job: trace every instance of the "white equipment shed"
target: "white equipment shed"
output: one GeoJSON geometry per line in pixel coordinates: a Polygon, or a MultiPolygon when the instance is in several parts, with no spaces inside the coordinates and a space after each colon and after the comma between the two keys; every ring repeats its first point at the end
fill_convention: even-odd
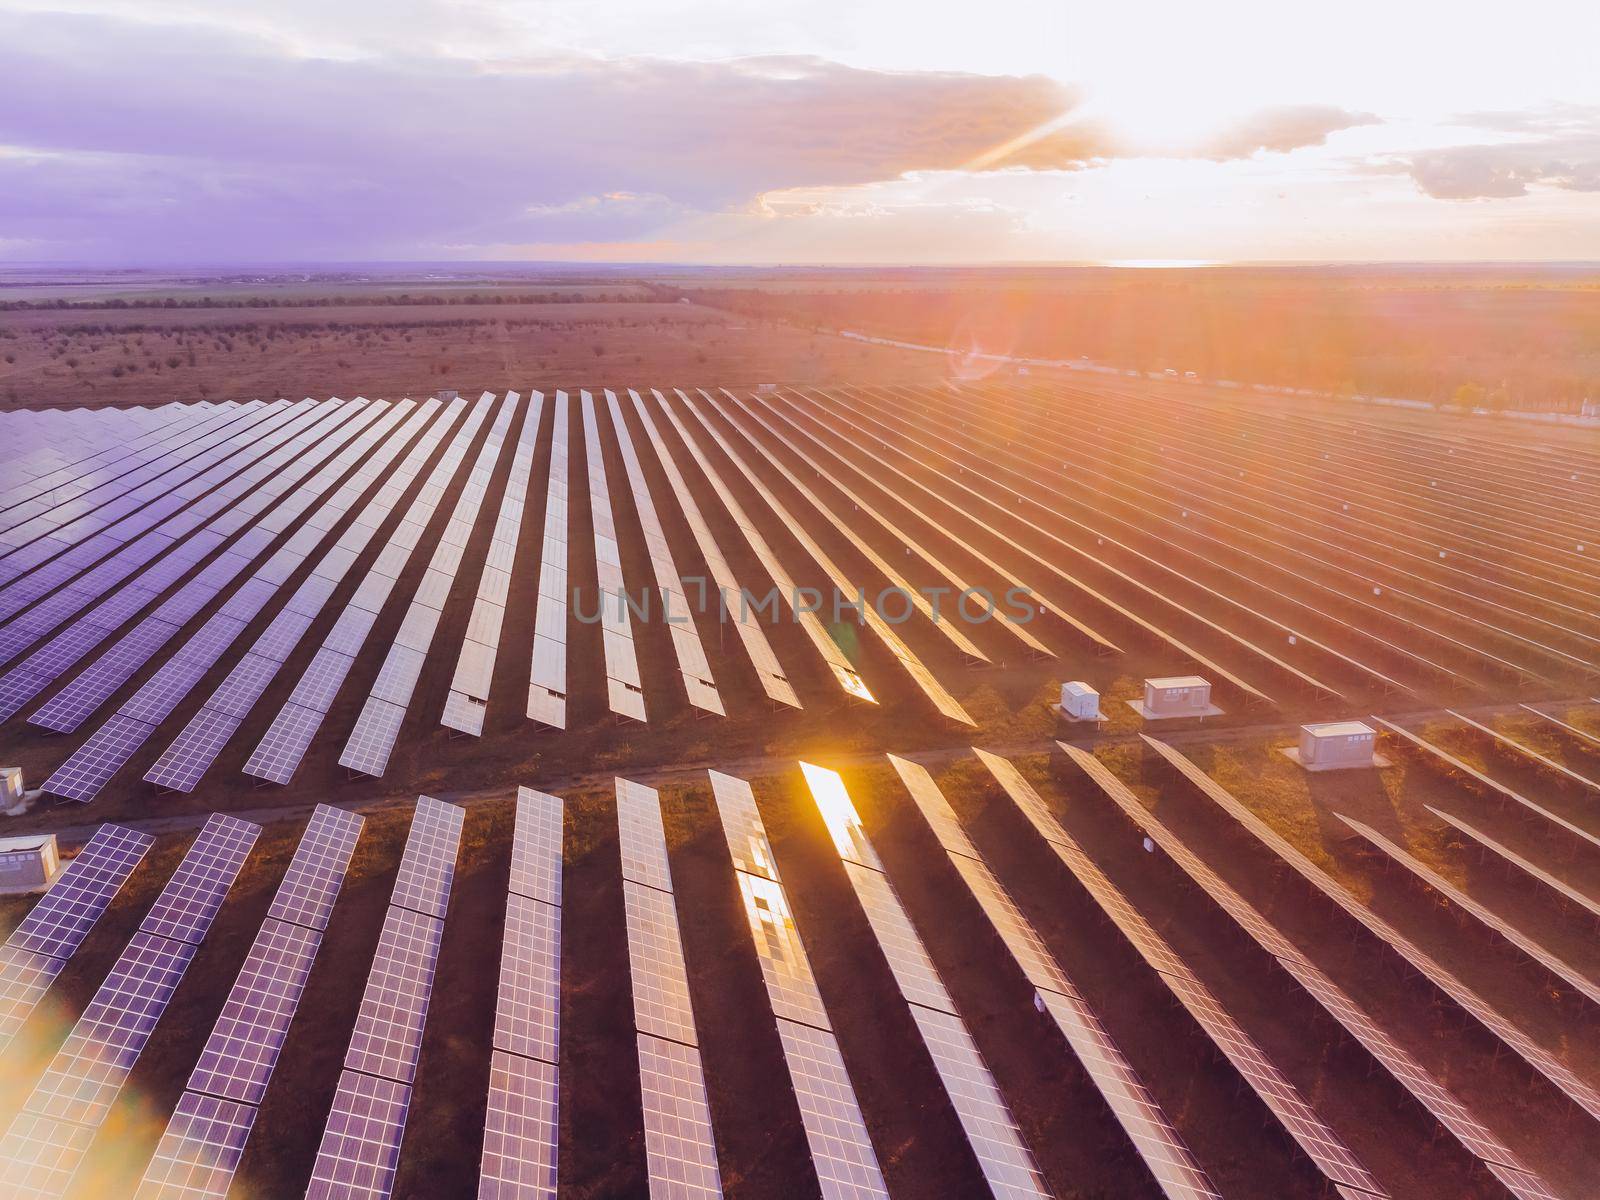
{"type": "Polygon", "coordinates": [[[0,839],[0,894],[18,894],[45,890],[52,883],[60,869],[56,838],[54,834],[38,834],[0,839]]]}
{"type": "Polygon", "coordinates": [[[1224,710],[1211,703],[1211,683],[1200,676],[1146,678],[1143,699],[1126,701],[1145,720],[1156,720],[1212,716],[1221,714],[1224,710]]]}
{"type": "Polygon", "coordinates": [[[1085,682],[1073,681],[1062,684],[1058,710],[1065,719],[1072,721],[1099,721],[1104,719],[1099,707],[1099,693],[1085,682]]]}
{"type": "Polygon", "coordinates": [[[1309,771],[1321,771],[1380,767],[1389,765],[1387,760],[1375,753],[1375,730],[1358,721],[1338,721],[1301,726],[1298,746],[1282,748],[1282,753],[1309,771]]]}

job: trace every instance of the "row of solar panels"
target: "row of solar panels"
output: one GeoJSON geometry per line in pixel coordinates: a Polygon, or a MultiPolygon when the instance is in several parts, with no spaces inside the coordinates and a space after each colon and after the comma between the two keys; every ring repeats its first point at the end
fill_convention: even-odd
{"type": "MultiPolygon", "coordinates": [[[[247,775],[286,783],[310,746],[390,592],[491,413],[496,417],[340,760],[354,772],[383,774],[429,651],[433,631],[518,415],[523,428],[458,666],[445,724],[481,730],[542,406],[538,396],[526,414],[512,392],[497,404],[487,393],[473,406],[309,402],[220,411],[203,431],[105,484],[91,479],[79,500],[47,511],[68,537],[40,534],[21,548],[51,546],[41,564],[0,587],[0,603],[13,617],[0,631],[0,652],[14,657],[45,635],[50,639],[0,678],[0,712],[13,715],[52,687],[59,689],[28,721],[56,732],[73,732],[148,664],[161,662],[156,674],[49,777],[45,790],[76,800],[91,800],[234,645],[255,615],[281,603],[271,623],[145,776],[165,789],[191,791],[243,722],[380,526],[392,528],[387,542],[246,765],[247,775]],[[186,622],[223,596],[224,605],[165,663],[159,660],[186,622]],[[397,524],[396,504],[447,435],[446,448],[397,524]],[[154,604],[155,608],[102,651],[105,637],[154,604]],[[354,510],[355,516],[334,545],[323,545],[354,510]],[[409,441],[411,453],[389,471],[409,441]]],[[[691,704],[708,713],[725,711],[663,531],[659,506],[674,505],[687,518],[722,587],[738,595],[725,555],[691,497],[644,397],[627,395],[672,488],[654,495],[616,393],[605,395],[652,569],[648,580],[625,580],[596,419],[598,400],[586,391],[577,398],[585,440],[610,708],[639,720],[646,714],[623,589],[659,588],[674,653],[691,704]]],[[[559,727],[565,723],[567,579],[568,396],[556,394],[528,716],[559,727]]],[[[702,448],[703,438],[730,452],[729,440],[681,392],[675,404],[658,393],[653,397],[790,603],[799,589],[702,448]]],[[[765,690],[781,703],[799,705],[758,621],[736,600],[738,631],[765,690]]],[[[964,723],[971,719],[887,623],[868,612],[868,625],[940,711],[964,723]]],[[[816,613],[798,610],[800,625],[847,695],[872,697],[816,613]]],[[[845,591],[850,579],[807,537],[806,550],[845,591]]],[[[796,520],[773,492],[759,489],[770,513],[793,528],[796,520]]],[[[760,482],[743,458],[734,457],[743,479],[760,482]]]]}
{"type": "MultiPolygon", "coordinates": [[[[1583,535],[1561,542],[1559,559],[1528,557],[1482,526],[1475,508],[1435,512],[1408,503],[1390,487],[1364,485],[1360,468],[1371,456],[1349,456],[1339,432],[1303,446],[1279,425],[1262,422],[1231,437],[1215,427],[1216,412],[1201,407],[1190,412],[1180,438],[1151,430],[1172,415],[1139,404],[1095,407],[1088,425],[1075,393],[1029,388],[1004,392],[999,406],[1023,412],[1031,430],[1051,431],[1049,449],[1078,472],[1089,463],[1089,478],[1100,478],[1100,469],[1142,501],[1169,494],[1175,503],[1159,521],[1191,531],[1226,529],[1225,543],[1234,555],[1264,536],[1274,552],[1263,560],[1280,573],[1292,562],[1303,563],[1343,584],[1340,603],[1381,624],[1400,625],[1408,614],[1433,636],[1477,638],[1462,649],[1493,666],[1497,657],[1480,644],[1485,631],[1543,659],[1550,669],[1581,668],[1592,659],[1594,631],[1580,628],[1591,613],[1600,579],[1585,563],[1583,535]],[[1253,526],[1245,539],[1236,530],[1241,520],[1253,526]]],[[[1410,463],[1412,477],[1439,471],[1442,459],[1410,463]]],[[[1527,530],[1520,516],[1508,526],[1513,538],[1527,530]]],[[[1383,485],[1396,482],[1393,474],[1378,477],[1383,485]]],[[[1431,487],[1425,500],[1439,499],[1431,487]]]]}
{"type": "MultiPolygon", "coordinates": [[[[64,1194],[259,832],[245,821],[212,816],[0,1144],[0,1182],[18,1196],[64,1194]]],[[[140,1197],[227,1195],[361,829],[359,816],[318,807],[141,1184],[140,1197]]],[[[460,841],[462,810],[420,798],[307,1194],[387,1196],[393,1187],[460,841]]],[[[562,801],[525,788],[518,794],[483,1161],[483,1196],[553,1195],[558,1149],[562,801]]],[[[649,1177],[653,1196],[720,1195],[720,1176],[659,799],[651,789],[619,779],[616,806],[649,1177]]],[[[749,784],[713,771],[709,782],[822,1194],[830,1196],[886,1195],[882,1172],[749,784]]],[[[805,779],[885,962],[990,1190],[999,1197],[1049,1194],[1030,1149],[836,772],[801,763],[805,779]]],[[[1169,1196],[1217,1196],[1217,1190],[1094,1012],[997,879],[925,768],[891,755],[890,762],[973,902],[1115,1118],[1156,1186],[1169,1196]]],[[[994,784],[1225,1059],[1331,1189],[1353,1200],[1386,1193],[1361,1162],[1060,822],[1045,800],[1007,759],[976,751],[994,784]]],[[[1062,745],[1069,760],[1488,1173],[1519,1197],[1557,1194],[1355,1001],[1234,890],[1091,754],[1062,745]]],[[[104,826],[0,951],[4,1038],[11,1038],[151,844],[148,836],[104,826]]],[[[1600,1095],[1314,864],[1168,744],[1146,739],[1191,787],[1427,979],[1572,1102],[1600,1120],[1600,1095]]],[[[1364,838],[1552,971],[1551,955],[1367,827],[1364,838]]]]}

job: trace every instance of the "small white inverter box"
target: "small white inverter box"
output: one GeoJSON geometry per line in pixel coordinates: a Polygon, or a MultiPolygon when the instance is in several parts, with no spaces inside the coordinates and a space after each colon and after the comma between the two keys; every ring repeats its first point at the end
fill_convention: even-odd
{"type": "Polygon", "coordinates": [[[1211,683],[1200,676],[1153,677],[1145,680],[1145,689],[1142,699],[1128,701],[1129,706],[1147,720],[1155,720],[1220,715],[1223,710],[1211,703],[1211,683]]]}
{"type": "Polygon", "coordinates": [[[1099,693],[1087,684],[1080,681],[1073,681],[1062,684],[1059,709],[1063,717],[1072,721],[1098,721],[1103,719],[1099,706],[1099,693]]]}
{"type": "Polygon", "coordinates": [[[37,834],[0,839],[0,894],[18,894],[45,890],[57,875],[60,865],[55,834],[37,834]]]}
{"type": "Polygon", "coordinates": [[[1309,771],[1370,768],[1389,765],[1387,760],[1375,753],[1375,730],[1360,721],[1340,721],[1305,725],[1301,726],[1298,746],[1283,748],[1283,753],[1309,771]]]}
{"type": "Polygon", "coordinates": [[[20,767],[0,767],[0,807],[8,807],[15,804],[22,799],[24,792],[23,774],[20,767]]]}

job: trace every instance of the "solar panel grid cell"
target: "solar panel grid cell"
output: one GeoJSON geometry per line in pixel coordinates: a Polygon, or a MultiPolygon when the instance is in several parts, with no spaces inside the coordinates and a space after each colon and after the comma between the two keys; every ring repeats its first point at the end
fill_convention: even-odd
{"type": "Polygon", "coordinates": [[[553,1063],[558,1059],[559,1025],[561,908],[510,892],[508,901],[496,1007],[494,1046],[512,1053],[553,1063]]]}
{"type": "Polygon", "coordinates": [[[398,1162],[412,1090],[405,1084],[349,1070],[341,1072],[334,1100],[316,1158],[306,1194],[307,1200],[385,1200],[391,1193],[398,1162]]]}
{"type": "Polygon", "coordinates": [[[695,1197],[721,1197],[722,1191],[700,1055],[696,1048],[640,1032],[638,1038],[647,1165],[652,1197],[691,1200],[695,1197]]]}
{"type": "Polygon", "coordinates": [[[495,1050],[492,1057],[479,1192],[479,1200],[555,1200],[557,1177],[557,1068],[552,1064],[495,1050]]]}
{"type": "Polygon", "coordinates": [[[812,1158],[825,1200],[886,1200],[888,1192],[836,1042],[830,1033],[779,1017],[777,1027],[803,1121],[812,1158]]]}
{"type": "Polygon", "coordinates": [[[386,916],[345,1061],[348,1069],[410,1084],[414,1079],[443,927],[442,921],[401,908],[389,907],[386,916]]]}
{"type": "Polygon", "coordinates": [[[70,957],[156,840],[151,834],[104,823],[64,869],[47,894],[39,900],[13,932],[7,944],[28,951],[64,959],[70,957]]]}
{"type": "Polygon", "coordinates": [[[256,1116],[256,1109],[250,1106],[186,1091],[181,1097],[133,1200],[226,1200],[256,1116]]]}
{"type": "Polygon", "coordinates": [[[259,826],[221,814],[213,813],[139,927],[143,932],[197,945],[203,938],[261,832],[259,826]]]}
{"type": "Polygon", "coordinates": [[[519,786],[517,801],[509,891],[558,906],[561,902],[561,874],[563,847],[563,803],[558,797],[519,786]]]}

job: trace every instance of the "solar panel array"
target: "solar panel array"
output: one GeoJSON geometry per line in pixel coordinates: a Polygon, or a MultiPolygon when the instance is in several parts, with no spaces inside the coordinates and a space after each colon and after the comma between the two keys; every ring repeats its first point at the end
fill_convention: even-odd
{"type": "MultiPolygon", "coordinates": [[[[268,782],[287,784],[303,759],[389,595],[425,531],[449,483],[453,479],[490,408],[492,398],[486,393],[470,410],[360,584],[244,767],[245,774],[268,782]]],[[[360,543],[349,550],[363,549],[396,507],[464,405],[452,401],[446,419],[435,424],[378,491],[363,519],[352,526],[360,543]]],[[[336,568],[341,577],[355,559],[354,553],[339,561],[336,568]]],[[[373,726],[369,735],[378,737],[383,730],[373,726]]]]}
{"type": "MultiPolygon", "coordinates": [[[[145,779],[169,791],[188,792],[195,788],[269,686],[349,568],[351,552],[365,545],[381,518],[380,500],[375,497],[332,547],[325,550],[305,579],[191,720],[146,773],[145,779]]],[[[411,441],[432,421],[439,407],[432,399],[412,410],[409,404],[397,406],[361,439],[374,438],[375,447],[352,476],[306,522],[309,527],[331,529],[411,441]]],[[[275,584],[258,589],[264,600],[279,590],[275,584]]]]}
{"type": "Polygon", "coordinates": [[[1372,827],[1344,813],[1337,813],[1338,818],[1387,858],[1469,917],[1492,936],[1514,948],[1572,989],[1596,1004],[1600,1004],[1600,989],[1577,969],[1447,880],[1372,827]]]}
{"type": "Polygon", "coordinates": [[[1015,766],[1005,759],[978,749],[975,753],[1030,824],[1160,980],[1186,1010],[1331,1186],[1339,1186],[1364,1195],[1386,1195],[1375,1179],[1264,1052],[1240,1026],[1170,944],[1164,940],[1067,831],[1015,766]]]}
{"type": "Polygon", "coordinates": [[[392,1189],[420,1051],[464,817],[462,808],[420,795],[337,1088],[316,1157],[307,1194],[313,1200],[335,1197],[387,1197],[392,1189]]]}
{"type": "MultiPolygon", "coordinates": [[[[926,594],[902,574],[900,570],[856,531],[855,524],[864,518],[883,523],[874,506],[859,496],[852,496],[852,509],[849,519],[842,516],[752,433],[741,430],[743,440],[769,469],[785,480],[834,531],[849,544],[860,558],[870,563],[890,584],[904,592],[910,607],[928,621],[933,631],[946,639],[970,663],[989,663],[991,657],[963,631],[961,621],[939,618],[926,594]]],[[[726,412],[728,402],[770,434],[774,431],[743,402],[723,388],[720,395],[702,388],[698,394],[717,412],[726,412]]],[[[795,451],[794,444],[780,434],[774,436],[785,448],[795,451]]],[[[905,543],[902,548],[909,557],[912,543],[905,543]]]]}
{"type": "MultiPolygon", "coordinates": [[[[322,535],[322,531],[304,526],[272,555],[107,722],[44,783],[45,791],[83,802],[91,801],[230,647],[264,603],[322,535]]],[[[183,623],[225,590],[269,546],[276,532],[261,525],[248,531],[213,560],[138,628],[150,630],[131,651],[125,638],[112,670],[86,671],[29,720],[63,731],[75,727],[182,630],[183,623]]],[[[360,422],[328,438],[310,432],[283,448],[284,462],[263,461],[273,467],[269,476],[227,515],[248,520],[270,507],[281,533],[369,448],[357,434],[360,422]]],[[[222,736],[213,728],[212,741],[222,736]]]]}
{"type": "Polygon", "coordinates": [[[1102,1024],[1098,1016],[1069,978],[984,860],[930,774],[918,764],[890,755],[890,762],[969,893],[1034,992],[1036,1005],[1056,1026],[1163,1194],[1174,1200],[1220,1200],[1220,1195],[1166,1114],[1102,1024]]]}
{"type": "Polygon", "coordinates": [[[843,862],[845,872],[923,1040],[992,1195],[1003,1200],[1050,1195],[998,1085],[947,990],[868,837],[841,777],[833,771],[802,761],[803,775],[843,862]]]}
{"type": "Polygon", "coordinates": [[[618,777],[615,785],[632,992],[639,1056],[642,1103],[650,1194],[658,1198],[721,1197],[722,1189],[672,883],[659,799],[654,789],[618,777]]]}
{"type": "Polygon", "coordinates": [[[497,413],[447,524],[338,762],[354,773],[381,778],[386,769],[448,597],[513,419],[517,414],[521,398],[510,392],[499,405],[497,413]]]}
{"type": "MultiPolygon", "coordinates": [[[[843,691],[856,699],[875,703],[874,697],[814,612],[798,605],[801,590],[716,469],[674,407],[658,392],[653,392],[660,406],[743,537],[777,588],[780,602],[795,618],[843,691]]],[[[733,602],[744,606],[736,587],[733,602]]],[[[853,589],[846,589],[845,596],[854,595],[853,589]]],[[[677,397],[687,402],[680,390],[677,397]]]]}
{"type": "Polygon", "coordinates": [[[110,824],[103,824],[56,878],[47,893],[33,906],[0,949],[0,1053],[6,1048],[153,844],[152,835],[110,824]]]}
{"type": "Polygon", "coordinates": [[[1532,1199],[1551,1195],[1547,1185],[1521,1162],[1470,1110],[1388,1034],[1353,999],[1299,951],[1280,931],[1212,870],[1132,795],[1131,791],[1094,756],[1078,748],[1061,745],[1062,750],[1098,785],[1102,792],[1230,917],[1234,924],[1274,958],[1320,1008],[1334,1019],[1487,1170],[1519,1197],[1532,1199]]]}
{"type": "Polygon", "coordinates": [[[687,697],[695,709],[720,716],[726,713],[681,585],[678,572],[647,479],[615,392],[607,388],[604,394],[642,531],[656,586],[653,600],[660,605],[660,612],[652,610],[650,619],[666,625],[687,697]]]}
{"type": "Polygon", "coordinates": [[[715,611],[720,621],[732,621],[769,702],[800,709],[800,702],[751,607],[738,602],[728,603],[726,598],[739,596],[739,584],[679,469],[670,454],[648,408],[638,392],[630,389],[629,396],[669,484],[669,489],[685,519],[701,556],[705,560],[719,598],[715,611]]]}
{"type": "Polygon", "coordinates": [[[716,806],[730,853],[747,920],[775,1019],[818,1180],[825,1200],[861,1200],[866,1197],[887,1197],[888,1193],[856,1096],[815,981],[749,784],[742,779],[709,771],[716,806]]]}
{"type": "Polygon", "coordinates": [[[20,1199],[63,1196],[107,1116],[260,833],[258,825],[213,813],[26,1101],[0,1144],[0,1193],[20,1199]]]}
{"type": "Polygon", "coordinates": [[[325,805],[317,805],[273,901],[140,1183],[136,1200],[187,1200],[201,1197],[226,1198],[312,968],[325,929],[364,824],[363,817],[325,805]]]}
{"type": "Polygon", "coordinates": [[[569,405],[566,391],[555,392],[550,459],[538,580],[527,716],[542,725],[561,730],[566,727],[567,670],[568,544],[570,445],[568,438],[569,405]]]}
{"type": "Polygon", "coordinates": [[[555,1200],[557,1171],[562,850],[564,810],[561,799],[521,786],[517,796],[505,937],[502,951],[479,1193],[486,1200],[555,1200]]]}
{"type": "Polygon", "coordinates": [[[543,405],[543,393],[534,391],[524,418],[462,647],[440,722],[454,731],[475,736],[482,734],[520,534],[543,405]]]}
{"type": "Polygon", "coordinates": [[[599,614],[609,709],[615,716],[641,721],[647,720],[622,563],[620,543],[611,506],[593,396],[586,390],[580,392],[580,411],[585,433],[588,490],[597,576],[599,614]]]}
{"type": "Polygon", "coordinates": [[[1535,880],[1569,904],[1600,919],[1600,903],[1579,891],[1462,818],[1425,804],[1428,811],[1460,832],[1471,842],[1510,866],[1514,870],[1535,880]]]}
{"type": "Polygon", "coordinates": [[[1144,740],[1199,791],[1290,867],[1316,890],[1389,947],[1468,1016],[1589,1115],[1600,1120],[1600,1094],[1442,965],[1366,906],[1253,814],[1174,747],[1145,735],[1144,740]]]}

